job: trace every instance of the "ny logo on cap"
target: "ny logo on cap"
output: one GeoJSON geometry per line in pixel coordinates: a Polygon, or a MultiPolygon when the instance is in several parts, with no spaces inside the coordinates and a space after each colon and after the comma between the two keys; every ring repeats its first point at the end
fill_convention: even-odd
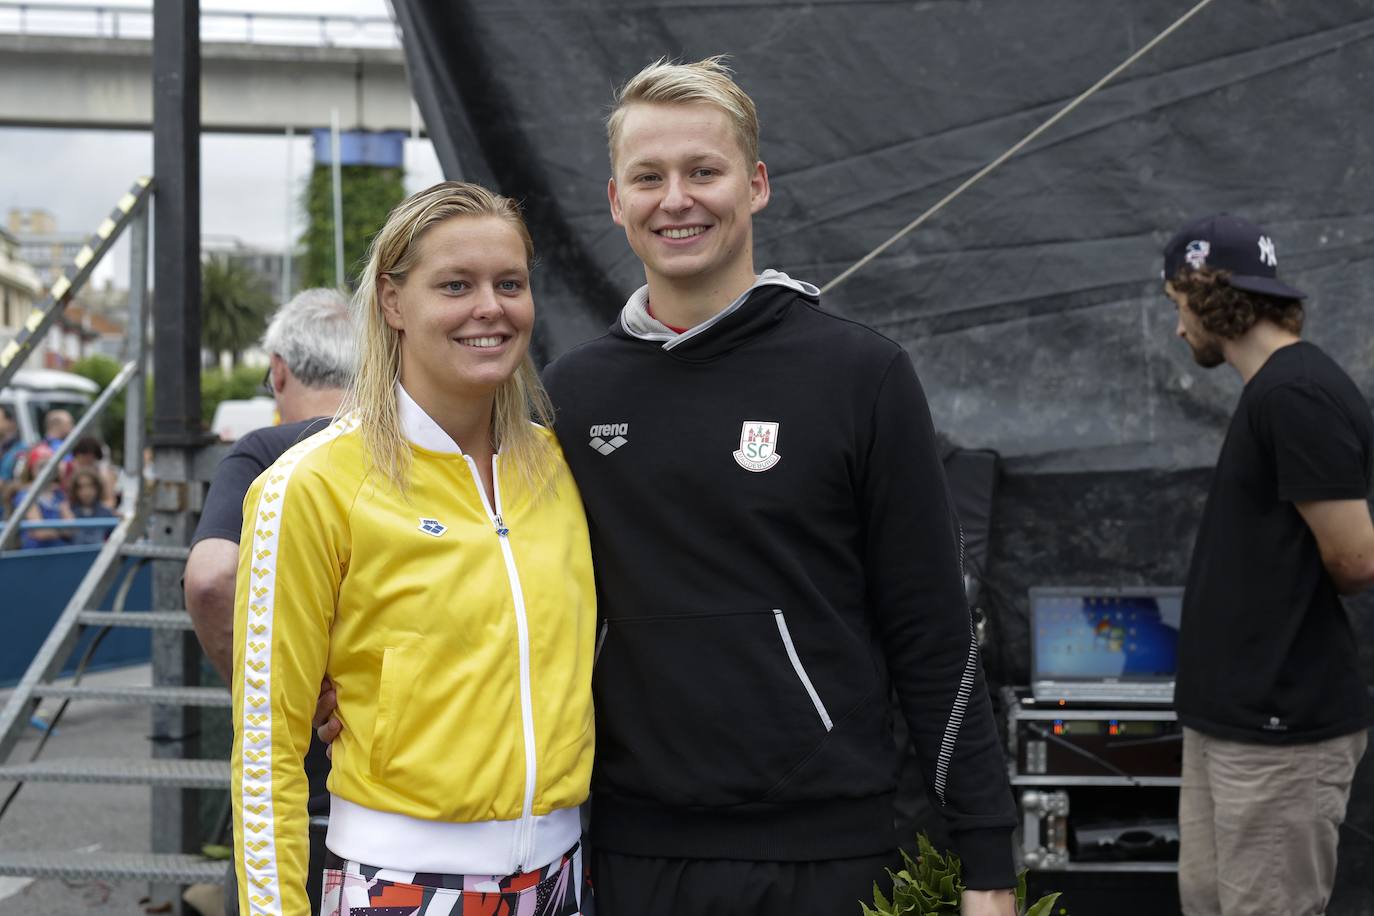
{"type": "Polygon", "coordinates": [[[1266,236],[1261,236],[1258,240],[1258,245],[1260,252],[1260,258],[1261,262],[1271,267],[1276,267],[1277,263],[1275,246],[1272,240],[1266,236]]]}

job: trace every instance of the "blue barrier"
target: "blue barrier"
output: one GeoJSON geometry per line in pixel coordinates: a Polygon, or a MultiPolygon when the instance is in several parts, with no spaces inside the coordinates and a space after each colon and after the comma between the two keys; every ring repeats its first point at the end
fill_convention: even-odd
{"type": "MultiPolygon", "coordinates": [[[[13,686],[23,675],[102,546],[98,544],[0,552],[0,593],[3,597],[0,614],[5,636],[0,642],[0,686],[13,686]]],[[[120,627],[107,634],[86,669],[92,671],[149,662],[151,655],[151,637],[147,630],[120,627]]],[[[152,566],[146,565],[136,575],[125,603],[125,608],[146,611],[152,607],[152,566]]],[[[78,642],[78,649],[64,673],[71,673],[95,634],[86,632],[78,642]]],[[[113,595],[124,576],[122,572],[110,594],[105,595],[99,609],[111,610],[113,595]]],[[[124,572],[138,561],[124,560],[124,572]]]]}
{"type": "Polygon", "coordinates": [[[112,529],[118,525],[121,520],[117,517],[93,517],[89,518],[39,520],[27,520],[20,522],[19,527],[21,531],[40,529],[112,529]]]}

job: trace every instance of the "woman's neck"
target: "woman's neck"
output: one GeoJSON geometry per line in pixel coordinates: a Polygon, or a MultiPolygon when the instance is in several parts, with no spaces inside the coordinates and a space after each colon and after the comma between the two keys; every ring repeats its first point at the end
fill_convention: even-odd
{"type": "Polygon", "coordinates": [[[489,465],[493,454],[492,429],[495,395],[491,393],[476,398],[455,393],[432,390],[421,382],[409,384],[403,376],[400,384],[415,402],[454,442],[465,454],[470,456],[481,465],[489,465]]]}

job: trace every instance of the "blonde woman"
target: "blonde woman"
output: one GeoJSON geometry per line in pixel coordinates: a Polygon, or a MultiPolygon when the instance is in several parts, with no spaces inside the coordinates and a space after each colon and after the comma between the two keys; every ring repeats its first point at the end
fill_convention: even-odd
{"type": "Polygon", "coordinates": [[[590,682],[595,603],[587,530],[578,493],[551,432],[548,403],[527,353],[534,317],[529,277],[533,245],[515,203],[474,185],[445,182],[414,195],[395,208],[373,243],[355,300],[361,332],[360,373],[335,423],[284,454],[248,491],[236,595],[234,702],[238,725],[232,762],[241,913],[298,915],[308,912],[307,875],[307,785],[302,766],[319,684],[326,675],[334,685],[343,734],[334,744],[323,912],[345,916],[355,911],[568,916],[579,913],[580,829],[577,807],[587,796],[593,740],[590,682]]]}

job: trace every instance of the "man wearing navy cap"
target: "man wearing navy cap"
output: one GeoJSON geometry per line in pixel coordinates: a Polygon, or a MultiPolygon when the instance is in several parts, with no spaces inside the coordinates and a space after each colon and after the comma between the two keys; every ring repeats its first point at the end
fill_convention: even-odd
{"type": "Polygon", "coordinates": [[[1178,308],[1178,333],[1204,368],[1230,364],[1245,384],[1221,451],[1196,543],[1187,583],[1179,643],[1176,706],[1184,731],[1183,779],[1180,800],[1180,894],[1187,916],[1302,916],[1324,914],[1334,879],[1338,834],[1374,710],[1361,676],[1354,634],[1340,597],[1374,585],[1374,529],[1367,500],[1374,474],[1374,418],[1361,392],[1341,368],[1316,346],[1301,340],[1304,294],[1279,280],[1273,237],[1247,221],[1224,214],[1199,219],[1180,230],[1165,247],[1165,292],[1178,308]]]}

